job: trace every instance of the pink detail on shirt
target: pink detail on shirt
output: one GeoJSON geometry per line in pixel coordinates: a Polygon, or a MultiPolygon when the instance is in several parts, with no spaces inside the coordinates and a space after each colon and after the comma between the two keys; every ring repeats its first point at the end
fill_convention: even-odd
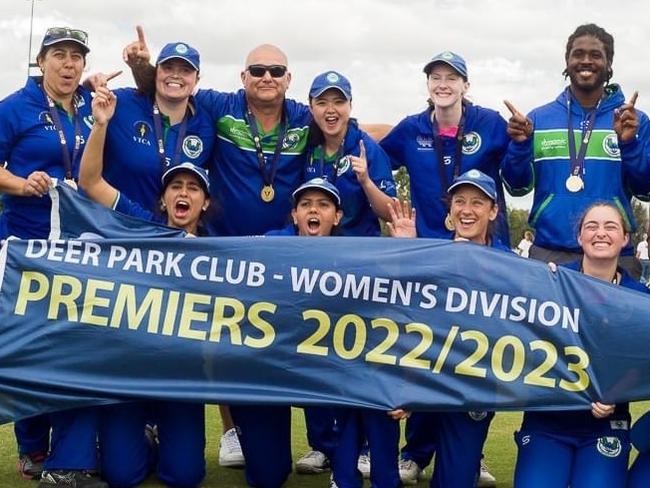
{"type": "Polygon", "coordinates": [[[458,131],[458,127],[450,127],[448,128],[443,128],[439,129],[439,135],[441,136],[452,137],[456,137],[458,131]]]}

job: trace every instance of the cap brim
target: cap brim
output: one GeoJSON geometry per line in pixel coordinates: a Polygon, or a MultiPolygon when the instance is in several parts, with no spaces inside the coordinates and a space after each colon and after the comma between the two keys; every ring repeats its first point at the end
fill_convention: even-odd
{"type": "Polygon", "coordinates": [[[191,66],[195,69],[193,70],[199,71],[199,67],[187,58],[180,55],[171,55],[173,56],[168,56],[164,58],[160,59],[157,60],[156,65],[162,64],[163,63],[172,59],[180,59],[186,62],[191,66]]]}
{"type": "Polygon", "coordinates": [[[343,95],[348,101],[352,99],[351,94],[352,93],[347,93],[345,90],[340,87],[336,85],[328,85],[319,90],[315,92],[310,93],[310,95],[313,99],[320,96],[328,90],[333,89],[335,89],[342,93],[343,95]]]}
{"type": "Polygon", "coordinates": [[[320,185],[314,184],[312,185],[308,184],[303,185],[292,194],[294,202],[297,202],[299,198],[305,191],[312,190],[317,190],[327,194],[331,197],[339,208],[341,204],[340,196],[332,191],[320,185]]]}
{"type": "Polygon", "coordinates": [[[448,188],[447,193],[451,194],[454,189],[463,185],[470,185],[475,187],[487,196],[487,197],[496,202],[496,197],[488,192],[488,191],[479,184],[473,181],[466,180],[460,181],[453,184],[448,188]]]}
{"type": "Polygon", "coordinates": [[[64,38],[58,38],[49,42],[43,42],[41,47],[49,47],[60,43],[67,42],[71,42],[76,44],[80,46],[83,50],[86,55],[90,50],[88,46],[84,43],[78,39],[70,37],[66,37],[64,38]]]}
{"type": "Polygon", "coordinates": [[[436,59],[438,60],[433,60],[426,64],[423,70],[425,74],[429,75],[430,72],[433,66],[438,63],[442,63],[447,65],[466,80],[467,80],[467,73],[464,73],[461,71],[449,61],[441,59],[436,59]]]}

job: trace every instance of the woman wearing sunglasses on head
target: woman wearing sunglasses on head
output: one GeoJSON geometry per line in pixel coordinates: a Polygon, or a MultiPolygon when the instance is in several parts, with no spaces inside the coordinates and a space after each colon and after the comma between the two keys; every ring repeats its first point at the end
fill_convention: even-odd
{"type": "MultiPolygon", "coordinates": [[[[46,30],[37,59],[42,75],[28,78],[25,87],[10,95],[0,103],[0,161],[6,161],[5,167],[0,167],[0,190],[5,209],[0,216],[0,239],[11,235],[23,238],[47,238],[50,230],[50,212],[51,202],[47,192],[53,178],[64,180],[74,186],[84,145],[92,125],[90,93],[79,84],[89,50],[87,34],[83,31],[66,27],[46,30]]],[[[109,486],[96,476],[96,410],[86,408],[53,413],[18,421],[15,425],[19,454],[17,469],[22,477],[40,479],[40,488],[55,487],[103,488],[109,486]]]]}
{"type": "MultiPolygon", "coordinates": [[[[537,411],[525,412],[521,429],[515,435],[518,451],[514,482],[514,487],[529,488],[606,488],[625,488],[630,447],[629,427],[630,417],[628,403],[614,405],[593,401],[591,410],[537,411]]],[[[611,202],[595,202],[585,211],[578,225],[577,240],[584,254],[580,260],[565,266],[602,281],[646,293],[650,291],[618,266],[620,252],[627,246],[630,236],[629,223],[618,207],[611,202]]]]}
{"type": "MultiPolygon", "coordinates": [[[[167,486],[187,488],[199,486],[205,475],[205,462],[204,457],[205,439],[204,404],[198,403],[165,401],[124,403],[102,407],[99,434],[102,475],[113,487],[124,488],[138,486],[156,466],[158,476],[167,486]],[[157,439],[153,438],[153,429],[144,429],[147,422],[157,426],[157,439]]],[[[106,135],[118,101],[115,95],[105,87],[99,87],[92,105],[95,122],[81,164],[79,179],[80,186],[90,198],[103,205],[125,214],[147,220],[161,221],[172,227],[181,228],[194,236],[202,233],[200,220],[209,204],[209,184],[206,170],[190,162],[183,162],[169,167],[161,175],[159,203],[160,212],[155,212],[130,199],[107,182],[102,176],[106,135]]]]}

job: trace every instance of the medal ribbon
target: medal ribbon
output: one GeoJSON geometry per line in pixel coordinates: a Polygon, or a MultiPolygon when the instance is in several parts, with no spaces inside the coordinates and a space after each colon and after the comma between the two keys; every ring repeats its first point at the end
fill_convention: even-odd
{"type": "Polygon", "coordinates": [[[571,103],[572,95],[568,89],[567,95],[568,133],[569,150],[571,165],[571,176],[579,177],[584,171],[584,161],[588,144],[592,134],[596,114],[601,102],[601,98],[595,108],[588,113],[586,121],[582,131],[582,138],[580,148],[576,156],[576,148],[575,139],[572,122],[571,109],[571,103]]]}
{"type": "Polygon", "coordinates": [[[75,142],[72,156],[70,155],[58,110],[55,103],[47,93],[43,90],[48,104],[49,112],[58,135],[60,142],[65,173],[65,179],[69,180],[73,180],[72,165],[76,159],[81,145],[81,126],[79,120],[78,108],[76,100],[74,97],[72,102],[74,117],[75,142]]]}
{"type": "MultiPolygon", "coordinates": [[[[154,102],[153,107],[154,128],[157,142],[157,148],[160,161],[161,175],[165,170],[167,163],[164,142],[164,135],[162,127],[162,117],[157,103],[154,102]]],[[[170,161],[170,166],[174,166],[179,163],[182,144],[186,133],[189,116],[189,107],[188,107],[179,128],[176,142],[176,146],[172,157],[170,161]]]]}
{"type": "MultiPolygon", "coordinates": [[[[438,126],[435,117],[435,110],[432,117],[432,124],[433,140],[438,161],[438,167],[441,187],[444,195],[451,184],[447,177],[447,172],[445,168],[445,157],[443,150],[442,138],[439,134],[438,126]]],[[[453,163],[453,171],[452,180],[459,176],[461,167],[462,147],[464,135],[465,113],[465,105],[463,102],[462,115],[457,130],[455,152],[453,163]]]]}
{"type": "Polygon", "coordinates": [[[260,172],[265,186],[273,186],[277,168],[277,164],[280,157],[287,126],[286,118],[284,116],[284,110],[281,118],[281,122],[279,127],[275,150],[271,163],[270,171],[267,171],[266,166],[267,166],[256,121],[255,117],[252,111],[248,110],[248,123],[253,139],[255,145],[260,172]]]}

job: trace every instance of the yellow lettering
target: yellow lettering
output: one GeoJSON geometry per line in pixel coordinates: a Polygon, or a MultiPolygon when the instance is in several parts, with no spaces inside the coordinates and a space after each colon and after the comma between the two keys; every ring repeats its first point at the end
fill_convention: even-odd
{"type": "Polygon", "coordinates": [[[49,283],[47,278],[44,274],[36,272],[26,272],[21,273],[21,279],[14,313],[18,315],[25,315],[26,309],[28,302],[36,301],[40,301],[47,295],[49,288],[49,283]],[[37,287],[32,291],[32,283],[36,283],[37,287]]]}
{"type": "Polygon", "coordinates": [[[158,326],[160,319],[160,310],[163,299],[163,289],[150,288],[142,300],[139,307],[137,307],[135,286],[126,284],[122,284],[119,288],[109,326],[118,329],[123,322],[126,309],[126,319],[128,328],[132,330],[137,330],[140,326],[147,314],[149,318],[147,328],[147,332],[152,333],[158,333],[158,326]]]}
{"type": "Polygon", "coordinates": [[[81,322],[94,325],[103,326],[107,326],[108,322],[108,317],[98,316],[93,314],[94,307],[99,307],[108,308],[110,305],[110,300],[107,298],[99,297],[95,294],[100,290],[111,291],[114,289],[114,283],[106,281],[100,280],[89,279],[86,285],[86,289],[81,316],[81,322]]]}
{"type": "Polygon", "coordinates": [[[223,326],[229,329],[230,340],[231,344],[238,345],[242,345],[241,330],[239,324],[243,319],[245,314],[245,309],[243,303],[238,300],[232,298],[218,297],[215,301],[213,318],[210,333],[209,340],[213,342],[219,342],[221,339],[221,333],[223,326]],[[232,315],[226,316],[226,308],[232,309],[232,315]]]}
{"type": "Polygon", "coordinates": [[[211,297],[207,295],[191,293],[187,293],[184,298],[179,326],[178,337],[182,337],[192,339],[206,341],[206,331],[195,330],[190,327],[193,320],[203,322],[207,322],[208,317],[207,313],[194,310],[194,305],[209,305],[211,301],[211,297]]]}
{"type": "Polygon", "coordinates": [[[81,296],[82,290],[82,284],[80,280],[74,277],[65,275],[55,275],[52,280],[52,284],[50,302],[47,318],[51,320],[59,319],[58,315],[60,306],[64,306],[67,311],[67,321],[78,321],[78,314],[76,300],[81,296]],[[67,288],[67,293],[64,292],[64,288],[67,288]]]}
{"type": "Polygon", "coordinates": [[[248,314],[248,319],[251,325],[263,333],[262,337],[258,338],[248,337],[244,338],[244,345],[254,348],[263,348],[272,344],[275,338],[275,332],[272,324],[260,317],[260,312],[268,312],[272,314],[276,311],[277,307],[276,305],[268,302],[256,302],[250,308],[248,314]]]}

